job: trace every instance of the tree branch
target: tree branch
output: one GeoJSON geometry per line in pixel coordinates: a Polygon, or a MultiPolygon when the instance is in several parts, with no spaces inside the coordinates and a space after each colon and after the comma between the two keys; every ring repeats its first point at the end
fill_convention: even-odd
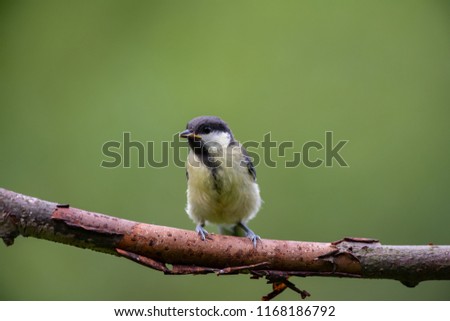
{"type": "MultiPolygon", "coordinates": [[[[195,232],[174,228],[136,222],[73,208],[66,204],[58,204],[23,195],[0,188],[0,236],[6,245],[12,245],[16,236],[35,237],[123,257],[168,274],[196,274],[215,273],[220,275],[244,273],[251,274],[253,278],[266,277],[275,289],[282,283],[282,290],[287,287],[299,292],[304,297],[309,293],[298,289],[286,279],[290,276],[326,276],[395,279],[410,287],[416,286],[420,282],[426,280],[450,280],[450,246],[427,245],[423,246],[399,246],[381,245],[377,240],[358,238],[345,238],[339,241],[330,243],[288,241],[264,239],[254,248],[247,238],[219,235],[209,235],[207,241],[202,241],[195,232]]],[[[272,293],[269,298],[277,294],[272,293]]]]}

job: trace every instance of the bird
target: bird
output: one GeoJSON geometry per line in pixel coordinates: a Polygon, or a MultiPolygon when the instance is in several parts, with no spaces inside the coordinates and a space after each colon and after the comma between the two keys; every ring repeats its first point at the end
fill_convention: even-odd
{"type": "Polygon", "coordinates": [[[196,224],[196,231],[204,242],[208,233],[204,228],[206,223],[218,224],[220,233],[232,230],[234,235],[238,235],[237,227],[241,228],[250,240],[255,248],[260,237],[247,226],[248,221],[255,217],[261,207],[262,201],[259,187],[256,181],[256,170],[246,149],[235,139],[231,130],[225,121],[215,116],[198,116],[187,123],[186,129],[179,134],[181,138],[186,138],[189,146],[189,152],[186,164],[187,190],[187,200],[186,211],[188,215],[196,224]]]}

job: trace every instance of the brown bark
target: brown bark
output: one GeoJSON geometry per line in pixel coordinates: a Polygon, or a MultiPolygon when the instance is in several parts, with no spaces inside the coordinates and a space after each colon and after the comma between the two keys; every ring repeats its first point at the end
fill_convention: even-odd
{"type": "Polygon", "coordinates": [[[16,236],[35,237],[124,257],[168,274],[196,274],[209,273],[226,274],[249,273],[256,278],[264,276],[273,283],[282,280],[284,285],[298,291],[286,278],[291,275],[304,276],[318,275],[327,276],[396,279],[408,286],[414,286],[425,280],[450,280],[450,246],[427,245],[423,246],[396,246],[382,245],[376,240],[356,238],[346,238],[340,241],[328,243],[291,241],[263,239],[257,243],[256,250],[247,238],[219,235],[209,235],[207,241],[202,241],[195,232],[170,227],[160,226],[136,222],[73,208],[66,204],[58,204],[23,195],[0,188],[0,236],[7,245],[12,245],[16,236]],[[171,269],[165,264],[172,264],[171,269]]]}

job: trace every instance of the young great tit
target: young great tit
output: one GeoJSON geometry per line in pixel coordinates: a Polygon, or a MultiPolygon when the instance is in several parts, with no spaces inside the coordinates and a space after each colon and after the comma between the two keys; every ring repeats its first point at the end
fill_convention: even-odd
{"type": "Polygon", "coordinates": [[[187,138],[190,149],[186,166],[186,175],[188,180],[186,213],[197,224],[196,230],[203,241],[208,233],[204,228],[206,222],[218,224],[221,231],[225,229],[232,229],[236,232],[237,225],[243,229],[249,239],[250,238],[255,248],[260,237],[253,232],[246,224],[251,219],[256,216],[262,202],[260,196],[259,187],[256,181],[256,171],[244,147],[235,140],[231,131],[227,124],[219,118],[214,116],[202,116],[192,119],[187,125],[186,130],[180,133],[180,137],[187,138]]]}

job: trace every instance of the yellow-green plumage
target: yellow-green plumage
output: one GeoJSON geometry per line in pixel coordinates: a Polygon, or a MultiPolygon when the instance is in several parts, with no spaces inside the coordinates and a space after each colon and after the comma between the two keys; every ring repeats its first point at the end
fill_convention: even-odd
{"type": "Polygon", "coordinates": [[[251,240],[255,247],[260,238],[247,227],[246,223],[256,215],[261,205],[261,200],[254,167],[244,148],[235,140],[232,133],[227,124],[218,117],[208,116],[200,116],[188,122],[187,129],[179,135],[188,139],[190,150],[186,169],[188,178],[187,201],[186,212],[197,225],[196,230],[204,241],[207,234],[203,227],[208,222],[227,228],[240,226],[251,240]]]}
{"type": "Polygon", "coordinates": [[[192,152],[189,155],[187,164],[188,182],[188,189],[187,193],[188,203],[186,210],[189,216],[197,223],[204,223],[205,221],[216,224],[236,224],[240,222],[245,223],[254,217],[260,208],[261,202],[258,186],[249,172],[247,166],[242,166],[240,157],[235,155],[241,146],[231,148],[231,152],[225,153],[225,157],[216,157],[215,160],[223,164],[215,169],[215,175],[214,176],[212,170],[200,161],[199,157],[192,152]]]}

